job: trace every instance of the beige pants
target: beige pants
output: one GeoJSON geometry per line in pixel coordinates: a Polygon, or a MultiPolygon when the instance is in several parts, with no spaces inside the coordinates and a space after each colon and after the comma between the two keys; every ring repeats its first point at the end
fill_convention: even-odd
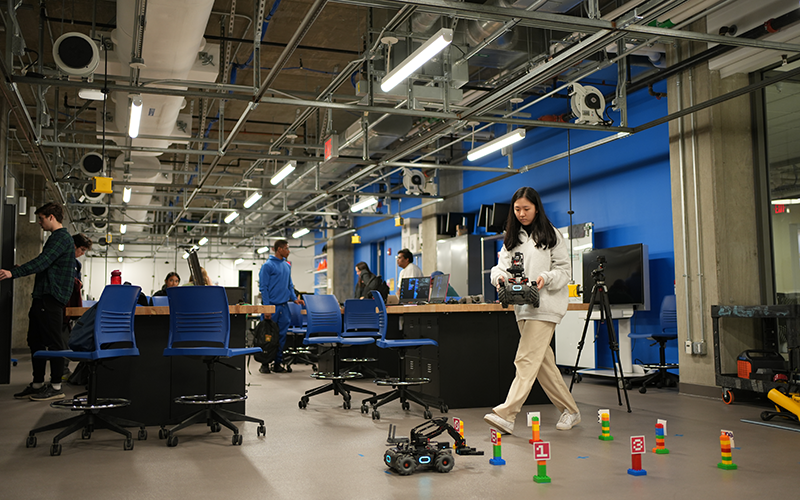
{"type": "Polygon", "coordinates": [[[554,354],[550,346],[556,324],[551,322],[529,320],[517,321],[520,333],[520,340],[515,359],[516,374],[509,391],[505,402],[493,409],[494,413],[506,420],[513,422],[520,411],[532,388],[537,378],[548,397],[561,413],[566,408],[571,413],[577,413],[578,409],[574,399],[570,393],[555,362],[554,354]]]}

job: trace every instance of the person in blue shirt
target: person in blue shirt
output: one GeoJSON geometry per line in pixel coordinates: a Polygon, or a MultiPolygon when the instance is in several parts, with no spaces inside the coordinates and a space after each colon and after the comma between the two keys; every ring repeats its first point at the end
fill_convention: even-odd
{"type": "MultiPolygon", "coordinates": [[[[282,239],[276,241],[273,247],[273,253],[262,266],[259,275],[259,288],[262,298],[262,304],[275,306],[275,312],[270,315],[265,313],[265,318],[270,319],[278,325],[279,331],[279,345],[272,371],[284,373],[285,369],[282,365],[282,357],[290,321],[290,313],[287,303],[291,301],[303,305],[303,301],[297,298],[291,276],[291,267],[287,260],[290,253],[288,242],[282,239]]],[[[269,373],[269,367],[264,365],[259,369],[263,373],[269,373]]]]}

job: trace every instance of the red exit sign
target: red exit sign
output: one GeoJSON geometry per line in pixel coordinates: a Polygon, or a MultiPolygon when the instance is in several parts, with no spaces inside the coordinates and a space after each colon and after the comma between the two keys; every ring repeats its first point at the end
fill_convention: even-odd
{"type": "Polygon", "coordinates": [[[338,157],[339,148],[338,143],[338,135],[333,135],[324,141],[324,160],[327,161],[333,158],[338,157]]]}
{"type": "Polygon", "coordinates": [[[772,206],[774,207],[774,212],[775,214],[779,214],[786,213],[786,207],[787,206],[780,204],[772,206]]]}

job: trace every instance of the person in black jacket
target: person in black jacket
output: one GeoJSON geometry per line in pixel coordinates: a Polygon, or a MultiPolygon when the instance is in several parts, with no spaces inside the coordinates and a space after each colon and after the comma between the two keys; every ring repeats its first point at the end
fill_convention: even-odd
{"type": "Polygon", "coordinates": [[[355,294],[355,298],[372,298],[371,290],[377,290],[381,280],[379,277],[371,273],[367,264],[363,261],[356,264],[355,269],[359,277],[356,287],[355,294]]]}
{"type": "Polygon", "coordinates": [[[155,292],[152,296],[167,296],[166,289],[170,287],[179,286],[180,284],[180,276],[175,272],[170,272],[167,276],[164,284],[161,289],[155,292]]]}

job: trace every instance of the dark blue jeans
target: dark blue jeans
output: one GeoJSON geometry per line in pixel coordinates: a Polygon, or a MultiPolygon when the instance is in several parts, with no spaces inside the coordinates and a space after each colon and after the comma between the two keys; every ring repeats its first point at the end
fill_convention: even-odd
{"type": "Polygon", "coordinates": [[[275,311],[271,316],[272,321],[278,325],[279,331],[279,348],[275,360],[276,363],[282,363],[282,357],[287,337],[288,330],[290,323],[290,311],[287,303],[282,303],[284,304],[275,305],[275,311]]]}

